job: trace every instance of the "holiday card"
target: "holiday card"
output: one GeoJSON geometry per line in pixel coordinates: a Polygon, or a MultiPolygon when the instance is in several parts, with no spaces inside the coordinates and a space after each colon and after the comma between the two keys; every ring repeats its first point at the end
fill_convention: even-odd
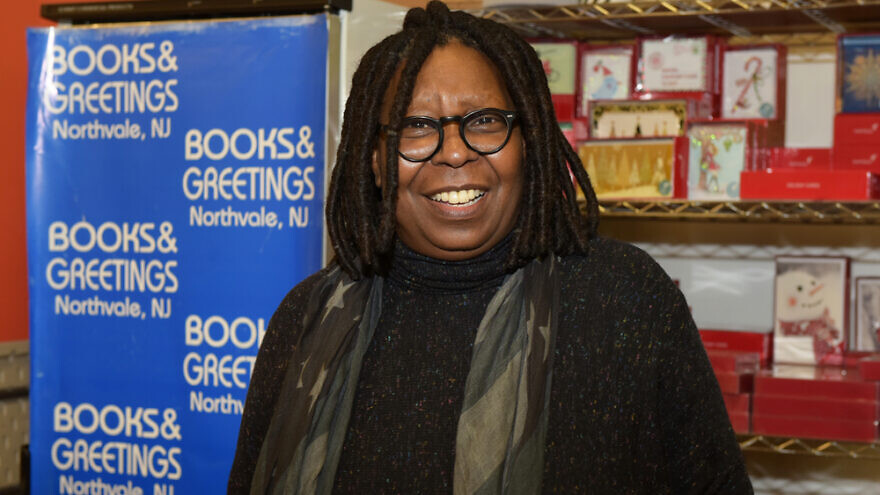
{"type": "Polygon", "coordinates": [[[688,126],[687,134],[689,142],[688,198],[698,200],[739,200],[740,173],[747,168],[748,136],[748,126],[744,123],[693,123],[688,126]]]}
{"type": "Polygon", "coordinates": [[[832,365],[843,365],[843,353],[845,348],[847,323],[846,316],[849,269],[849,259],[841,257],[802,257],[792,256],[776,258],[775,295],[774,360],[778,363],[790,363],[832,365]]]}
{"type": "Polygon", "coordinates": [[[773,46],[747,48],[728,48],[724,53],[723,68],[721,117],[727,119],[779,119],[780,73],[780,63],[786,62],[780,55],[780,48],[773,46]]]}
{"type": "Polygon", "coordinates": [[[705,36],[688,38],[669,37],[660,39],[640,39],[641,53],[639,87],[640,92],[657,92],[661,93],[676,92],[699,92],[712,90],[710,79],[712,59],[711,52],[713,45],[710,38],[705,36]]]}
{"type": "Polygon", "coordinates": [[[838,110],[843,113],[874,112],[880,111],[880,35],[850,35],[840,37],[838,48],[838,110]]]}
{"type": "Polygon", "coordinates": [[[574,119],[576,90],[577,67],[577,44],[573,42],[532,42],[531,45],[536,52],[543,65],[558,121],[570,121],[574,119]]]}
{"type": "Polygon", "coordinates": [[[632,87],[631,79],[633,52],[633,46],[614,46],[612,47],[590,47],[584,48],[581,57],[580,113],[584,116],[588,115],[589,109],[589,101],[594,100],[620,100],[630,98],[632,87]]]}
{"type": "Polygon", "coordinates": [[[851,349],[859,351],[880,351],[880,277],[858,277],[855,284],[855,302],[856,314],[855,333],[851,349]]]}
{"type": "Polygon", "coordinates": [[[593,141],[582,143],[579,149],[579,156],[587,171],[596,194],[600,199],[619,198],[657,199],[673,197],[677,186],[677,148],[675,139],[647,139],[643,140],[593,141]]]}
{"type": "Polygon", "coordinates": [[[656,100],[650,101],[626,100],[624,101],[596,101],[590,102],[590,138],[595,139],[610,139],[656,137],[674,137],[683,135],[685,123],[688,116],[688,102],[684,100],[656,100]]]}

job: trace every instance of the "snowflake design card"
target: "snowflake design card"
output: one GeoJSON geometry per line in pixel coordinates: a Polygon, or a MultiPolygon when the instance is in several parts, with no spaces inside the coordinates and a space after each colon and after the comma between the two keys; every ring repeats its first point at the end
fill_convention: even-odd
{"type": "Polygon", "coordinates": [[[766,119],[770,120],[779,118],[780,83],[781,79],[780,63],[785,63],[784,57],[780,56],[780,49],[775,46],[764,46],[747,48],[730,48],[724,51],[723,69],[721,117],[727,119],[766,119]]]}
{"type": "Polygon", "coordinates": [[[854,35],[839,37],[838,56],[838,110],[844,113],[880,112],[880,35],[854,35]]]}
{"type": "Polygon", "coordinates": [[[631,94],[631,79],[633,50],[633,46],[618,46],[616,47],[587,47],[583,49],[581,56],[581,90],[580,109],[581,115],[587,115],[590,100],[620,100],[629,98],[631,94]]]}
{"type": "Polygon", "coordinates": [[[855,303],[856,319],[852,349],[858,351],[880,351],[880,277],[858,277],[855,284],[855,303]]]}
{"type": "Polygon", "coordinates": [[[849,259],[842,257],[816,257],[782,256],[776,258],[774,333],[774,362],[781,363],[823,365],[843,365],[843,353],[846,347],[847,311],[849,272],[849,259]]]}
{"type": "Polygon", "coordinates": [[[689,146],[688,191],[688,198],[698,200],[735,200],[739,198],[740,174],[746,167],[747,160],[748,128],[746,123],[693,123],[689,125],[687,133],[689,146]]]}

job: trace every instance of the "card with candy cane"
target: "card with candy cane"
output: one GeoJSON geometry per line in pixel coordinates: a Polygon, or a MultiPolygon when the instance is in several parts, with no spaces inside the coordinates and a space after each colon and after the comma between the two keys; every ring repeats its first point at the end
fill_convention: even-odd
{"type": "Polygon", "coordinates": [[[780,83],[784,69],[780,66],[786,62],[780,48],[773,45],[730,48],[724,51],[723,65],[721,117],[725,119],[757,119],[774,120],[780,118],[780,103],[781,98],[780,83]]]}

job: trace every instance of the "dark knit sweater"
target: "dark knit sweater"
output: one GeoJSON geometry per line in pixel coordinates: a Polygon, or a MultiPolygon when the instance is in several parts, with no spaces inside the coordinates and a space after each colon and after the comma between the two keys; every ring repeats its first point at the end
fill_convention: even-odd
{"type": "MultiPolygon", "coordinates": [[[[642,251],[625,244],[597,238],[588,255],[562,258],[560,315],[553,371],[543,484],[545,493],[752,493],[751,487],[715,380],[682,296],[659,266],[642,251]]],[[[362,368],[334,488],[335,493],[451,493],[456,429],[474,336],[487,305],[504,278],[503,259],[509,247],[506,242],[474,260],[452,263],[429,259],[399,246],[383,292],[382,314],[362,368]]],[[[298,285],[287,295],[272,319],[257,360],[248,395],[228,492],[246,493],[302,317],[302,309],[321,271],[298,285]]]]}

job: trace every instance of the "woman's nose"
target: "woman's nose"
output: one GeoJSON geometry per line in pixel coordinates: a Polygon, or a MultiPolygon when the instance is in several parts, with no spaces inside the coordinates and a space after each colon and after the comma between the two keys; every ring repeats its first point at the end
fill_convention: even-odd
{"type": "Polygon", "coordinates": [[[476,152],[469,148],[462,138],[460,131],[460,124],[453,122],[444,125],[443,140],[440,144],[440,148],[431,160],[433,164],[446,165],[454,168],[458,168],[475,159],[478,155],[476,152]]]}

